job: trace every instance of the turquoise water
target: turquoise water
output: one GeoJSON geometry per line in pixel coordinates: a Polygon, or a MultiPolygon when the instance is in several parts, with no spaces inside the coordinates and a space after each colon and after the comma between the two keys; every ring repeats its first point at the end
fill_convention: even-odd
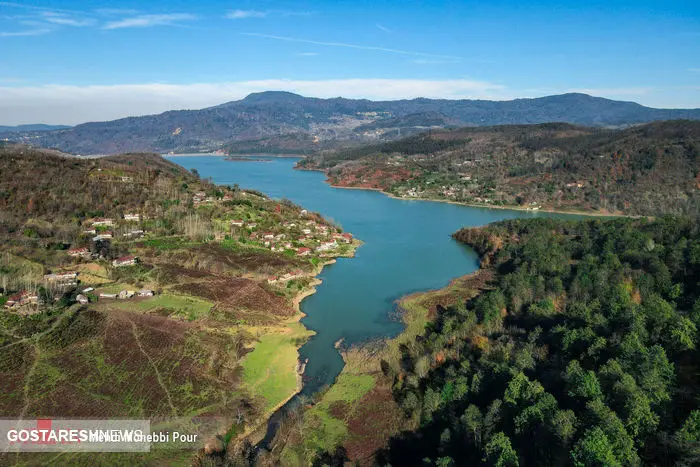
{"type": "Polygon", "coordinates": [[[335,222],[364,242],[353,258],[339,258],[337,263],[326,267],[319,277],[324,282],[317,287],[317,293],[305,299],[300,306],[306,316],[302,321],[305,326],[317,332],[300,350],[301,358],[308,358],[303,393],[308,395],[333,382],[343,367],[343,360],[333,344],[342,338],[346,345],[374,338],[394,336],[401,331],[402,325],[392,318],[396,300],[409,293],[444,287],[453,278],[475,271],[478,267],[478,258],[473,250],[453,240],[450,235],[462,226],[480,226],[494,221],[519,217],[543,217],[552,214],[467,207],[445,203],[393,199],[376,191],[336,189],[324,183],[324,175],[318,172],[292,170],[296,158],[270,158],[268,162],[231,162],[215,156],[178,156],[170,159],[188,169],[196,168],[202,177],[211,177],[215,183],[234,185],[259,190],[275,198],[286,198],[335,222]]]}

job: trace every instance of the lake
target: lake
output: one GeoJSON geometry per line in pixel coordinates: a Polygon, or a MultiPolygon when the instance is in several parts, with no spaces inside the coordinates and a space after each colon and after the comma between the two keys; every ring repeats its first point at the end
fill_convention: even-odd
{"type": "Polygon", "coordinates": [[[342,338],[347,346],[373,338],[394,337],[403,328],[393,315],[397,299],[410,293],[444,287],[454,278],[473,272],[479,267],[479,258],[472,249],[453,240],[450,235],[463,226],[480,226],[499,220],[522,217],[568,216],[559,214],[479,208],[436,202],[394,199],[375,191],[341,189],[333,188],[324,182],[325,175],[319,172],[292,170],[297,158],[265,158],[264,162],[226,161],[220,156],[177,156],[169,159],[188,169],[196,168],[203,178],[211,177],[215,183],[259,190],[274,198],[286,198],[333,221],[365,243],[358,249],[354,258],[339,258],[336,264],[325,267],[319,277],[324,282],[317,287],[317,293],[301,301],[301,309],[306,315],[301,323],[318,333],[299,349],[301,357],[308,358],[302,394],[310,395],[333,382],[342,369],[343,361],[334,344],[342,338]]]}

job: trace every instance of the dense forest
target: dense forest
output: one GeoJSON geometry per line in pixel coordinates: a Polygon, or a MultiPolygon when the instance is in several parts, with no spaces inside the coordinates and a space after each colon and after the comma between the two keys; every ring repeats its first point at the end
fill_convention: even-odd
{"type": "Polygon", "coordinates": [[[506,221],[478,229],[462,229],[454,237],[474,247],[482,256],[483,267],[496,272],[493,285],[470,302],[442,309],[423,335],[403,347],[401,369],[385,364],[382,369],[394,380],[393,391],[406,416],[418,420],[419,430],[400,433],[378,457],[382,465],[565,465],[588,466],[658,465],[697,465],[700,461],[700,437],[698,327],[700,323],[700,226],[688,219],[666,218],[655,221],[621,220],[575,222],[539,219],[506,221]]]}

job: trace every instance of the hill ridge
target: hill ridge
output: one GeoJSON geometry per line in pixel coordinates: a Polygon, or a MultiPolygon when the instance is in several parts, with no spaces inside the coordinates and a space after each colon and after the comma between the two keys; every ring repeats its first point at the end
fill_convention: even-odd
{"type": "Polygon", "coordinates": [[[111,154],[130,151],[179,152],[205,152],[223,149],[229,152],[292,152],[305,153],[316,150],[388,141],[432,128],[559,122],[598,127],[624,127],[660,120],[683,119],[700,120],[700,109],[655,109],[632,102],[618,101],[577,93],[505,101],[432,99],[424,98],[381,101],[341,98],[313,98],[283,91],[267,91],[251,94],[242,99],[199,110],[171,110],[156,115],[134,116],[106,122],[88,122],[71,128],[45,132],[11,132],[10,139],[79,154],[111,154]]]}

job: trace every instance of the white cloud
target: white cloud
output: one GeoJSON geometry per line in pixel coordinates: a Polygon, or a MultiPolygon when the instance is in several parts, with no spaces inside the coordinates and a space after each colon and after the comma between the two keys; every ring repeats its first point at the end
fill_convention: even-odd
{"type": "Polygon", "coordinates": [[[25,30],[19,31],[0,31],[0,37],[14,37],[33,36],[37,36],[46,34],[52,31],[50,28],[36,28],[34,29],[25,30]]]}
{"type": "Polygon", "coordinates": [[[177,24],[181,22],[192,21],[198,19],[195,15],[184,13],[173,13],[171,14],[158,14],[140,15],[109,22],[104,25],[103,29],[115,29],[137,27],[147,27],[177,24]]]}
{"type": "Polygon", "coordinates": [[[107,8],[99,8],[94,11],[99,15],[106,16],[116,16],[133,15],[137,15],[140,11],[133,9],[107,8]]]}
{"type": "Polygon", "coordinates": [[[0,6],[8,7],[13,8],[25,9],[39,11],[57,12],[70,13],[75,13],[80,14],[81,12],[73,10],[69,10],[58,8],[47,7],[30,5],[14,2],[10,2],[0,1],[0,6]]]}
{"type": "Polygon", "coordinates": [[[375,23],[377,24],[375,26],[380,30],[387,33],[391,33],[394,32],[390,29],[386,27],[379,23],[375,23]]]}
{"type": "Polygon", "coordinates": [[[148,84],[79,86],[67,85],[19,86],[0,86],[0,124],[48,123],[75,124],[90,121],[109,120],[128,116],[152,114],[174,109],[207,107],[242,98],[251,93],[270,90],[281,90],[294,92],[307,96],[327,98],[331,97],[364,98],[382,100],[423,97],[504,99],[511,97],[504,86],[480,81],[462,80],[365,79],[304,80],[271,79],[220,83],[203,83],[182,85],[154,83],[148,84]]]}
{"type": "Polygon", "coordinates": [[[242,32],[241,35],[271,39],[281,41],[302,43],[332,47],[349,48],[383,52],[402,55],[458,60],[460,57],[419,52],[376,46],[362,45],[350,43],[322,41],[304,39],[299,38],[258,33],[242,32]]]}
{"type": "Polygon", "coordinates": [[[95,23],[94,19],[90,18],[78,18],[69,16],[63,13],[59,13],[46,11],[42,13],[43,20],[49,23],[66,26],[81,27],[93,25],[95,23]]]}
{"type": "Polygon", "coordinates": [[[266,10],[262,11],[258,10],[245,10],[237,9],[228,12],[225,17],[229,19],[233,19],[264,18],[270,16],[279,16],[283,17],[296,16],[310,16],[314,14],[314,12],[302,10],[297,11],[287,10],[266,10]]]}
{"type": "Polygon", "coordinates": [[[228,12],[226,16],[229,19],[236,19],[257,18],[262,18],[267,16],[268,12],[263,11],[249,10],[242,10],[239,9],[228,12]]]}

